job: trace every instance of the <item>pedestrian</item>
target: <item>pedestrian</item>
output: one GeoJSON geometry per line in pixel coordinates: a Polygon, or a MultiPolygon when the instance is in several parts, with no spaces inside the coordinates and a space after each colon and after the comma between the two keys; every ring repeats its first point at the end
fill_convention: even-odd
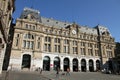
{"type": "Polygon", "coordinates": [[[57,68],[56,73],[56,78],[59,78],[59,68],[57,68]]]}
{"type": "Polygon", "coordinates": [[[66,75],[70,75],[70,69],[68,67],[67,70],[66,75]]]}
{"type": "Polygon", "coordinates": [[[41,75],[42,73],[42,69],[39,67],[38,69],[40,73],[41,75]]]}
{"type": "Polygon", "coordinates": [[[42,74],[42,68],[40,68],[40,74],[42,74]]]}

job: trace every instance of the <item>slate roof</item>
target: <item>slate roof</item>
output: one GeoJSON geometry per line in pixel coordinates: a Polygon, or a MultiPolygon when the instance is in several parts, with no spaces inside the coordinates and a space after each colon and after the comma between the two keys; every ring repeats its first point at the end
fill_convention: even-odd
{"type": "MultiPolygon", "coordinates": [[[[20,17],[22,19],[26,18],[28,14],[30,14],[34,15],[34,16],[38,22],[43,23],[41,24],[47,25],[51,27],[54,26],[54,27],[63,28],[73,24],[74,23],[71,23],[60,21],[50,18],[41,17],[40,12],[37,10],[29,8],[24,8],[24,9],[20,17]]],[[[97,28],[91,28],[87,26],[88,27],[84,26],[80,26],[80,32],[88,34],[91,34],[98,35],[97,30],[97,28]]],[[[101,31],[99,32],[104,32],[106,29],[108,32],[108,29],[101,26],[102,27],[98,27],[98,29],[101,31]]]]}
{"type": "Polygon", "coordinates": [[[49,18],[41,17],[41,23],[42,23],[49,26],[60,27],[60,28],[63,27],[68,27],[66,26],[72,25],[72,23],[64,22],[52,19],[53,18],[49,18]]]}

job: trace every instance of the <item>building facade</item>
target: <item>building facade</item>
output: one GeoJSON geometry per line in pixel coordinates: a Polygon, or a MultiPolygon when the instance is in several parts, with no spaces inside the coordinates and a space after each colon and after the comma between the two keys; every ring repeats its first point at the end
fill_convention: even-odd
{"type": "Polygon", "coordinates": [[[34,70],[39,67],[46,71],[55,70],[59,67],[62,71],[66,71],[68,67],[71,71],[93,71],[100,70],[102,66],[103,67],[107,67],[105,62],[109,61],[109,59],[114,57],[114,50],[115,46],[114,39],[111,35],[108,29],[105,27],[98,25],[96,27],[92,28],[85,26],[81,26],[75,23],[71,23],[59,21],[53,19],[45,18],[40,16],[40,12],[37,10],[32,9],[28,8],[24,8],[24,9],[20,17],[16,21],[16,25],[14,28],[14,34],[12,47],[9,65],[12,65],[12,69],[23,70],[34,70]]]}
{"type": "Polygon", "coordinates": [[[2,71],[3,61],[4,59],[6,48],[7,43],[9,43],[8,40],[10,27],[12,19],[12,14],[14,10],[14,0],[0,0],[0,74],[2,71]]]}

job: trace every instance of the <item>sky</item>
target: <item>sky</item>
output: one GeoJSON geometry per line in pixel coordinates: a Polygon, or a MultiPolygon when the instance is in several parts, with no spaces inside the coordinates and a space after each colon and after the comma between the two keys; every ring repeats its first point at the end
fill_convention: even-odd
{"type": "Polygon", "coordinates": [[[21,12],[22,12],[25,7],[32,8],[40,11],[40,16],[42,16],[48,18],[52,18],[56,20],[69,22],[71,23],[75,22],[76,23],[83,26],[94,27],[99,24],[99,25],[104,26],[108,28],[112,36],[113,37],[115,38],[115,42],[120,42],[120,0],[16,0],[15,4],[16,8],[15,13],[14,11],[13,16],[14,20],[15,20],[20,17],[21,12]]]}

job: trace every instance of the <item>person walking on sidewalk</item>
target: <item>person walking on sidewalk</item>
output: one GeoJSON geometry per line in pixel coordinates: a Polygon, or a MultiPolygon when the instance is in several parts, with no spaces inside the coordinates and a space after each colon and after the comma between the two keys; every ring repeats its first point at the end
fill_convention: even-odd
{"type": "Polygon", "coordinates": [[[70,70],[71,69],[67,68],[66,76],[69,75],[70,77],[70,70]]]}
{"type": "Polygon", "coordinates": [[[56,73],[56,78],[60,79],[59,78],[59,68],[57,68],[56,73]]]}
{"type": "Polygon", "coordinates": [[[42,68],[39,67],[39,71],[41,75],[42,73],[42,68]]]}

